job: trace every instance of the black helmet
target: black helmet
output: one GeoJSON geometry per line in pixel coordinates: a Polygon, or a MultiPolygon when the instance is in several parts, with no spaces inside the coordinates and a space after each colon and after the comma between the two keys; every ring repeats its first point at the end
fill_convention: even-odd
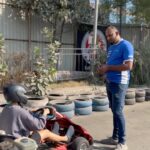
{"type": "Polygon", "coordinates": [[[24,87],[20,85],[14,84],[8,84],[10,85],[6,85],[3,89],[3,93],[5,98],[8,102],[18,102],[20,104],[26,104],[28,99],[26,95],[25,96],[26,91],[24,87]]]}

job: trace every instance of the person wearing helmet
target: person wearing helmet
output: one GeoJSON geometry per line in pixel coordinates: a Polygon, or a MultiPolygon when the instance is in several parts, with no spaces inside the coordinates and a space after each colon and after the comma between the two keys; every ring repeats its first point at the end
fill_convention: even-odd
{"type": "Polygon", "coordinates": [[[25,88],[23,86],[14,84],[8,84],[10,85],[6,85],[3,89],[3,93],[6,100],[8,104],[5,106],[0,115],[0,119],[1,121],[0,126],[0,130],[4,130],[7,134],[13,135],[14,137],[19,138],[23,136],[27,137],[31,137],[37,141],[37,143],[46,141],[63,142],[68,142],[71,138],[74,133],[74,127],[70,126],[67,131],[65,136],[62,136],[58,135],[59,125],[58,123],[55,123],[54,127],[52,131],[52,132],[46,129],[44,129],[46,124],[46,117],[48,113],[49,115],[49,109],[45,108],[43,112],[43,115],[36,115],[33,113],[27,110],[22,107],[27,103],[28,99],[25,88]],[[32,135],[29,133],[33,133],[32,135]]]}

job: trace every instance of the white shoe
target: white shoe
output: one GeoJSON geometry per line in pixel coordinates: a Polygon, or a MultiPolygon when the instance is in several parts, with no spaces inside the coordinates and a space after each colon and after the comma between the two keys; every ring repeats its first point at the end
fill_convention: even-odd
{"type": "Polygon", "coordinates": [[[117,145],[115,149],[116,150],[128,150],[128,148],[126,144],[122,144],[121,143],[117,144],[117,145]]]}

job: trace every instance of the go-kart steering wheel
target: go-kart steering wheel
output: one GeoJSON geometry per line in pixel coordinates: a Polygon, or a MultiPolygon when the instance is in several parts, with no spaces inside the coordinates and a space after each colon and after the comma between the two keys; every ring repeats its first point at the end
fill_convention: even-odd
{"type": "Polygon", "coordinates": [[[34,113],[38,115],[43,115],[45,107],[46,108],[50,109],[49,110],[49,114],[47,114],[47,120],[52,119],[54,119],[56,114],[56,111],[54,107],[50,106],[45,106],[43,107],[38,109],[33,112],[34,113]]]}

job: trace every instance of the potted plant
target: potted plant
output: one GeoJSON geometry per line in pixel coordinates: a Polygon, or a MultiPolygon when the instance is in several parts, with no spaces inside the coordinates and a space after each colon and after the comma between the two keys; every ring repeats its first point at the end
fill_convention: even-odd
{"type": "Polygon", "coordinates": [[[8,69],[8,65],[6,63],[5,57],[4,56],[6,52],[4,46],[4,40],[2,34],[0,34],[0,88],[4,85],[6,81],[8,76],[7,77],[8,69]]]}
{"type": "MultiPolygon", "coordinates": [[[[42,100],[39,104],[40,105],[46,104],[48,102],[47,95],[48,95],[47,90],[48,85],[52,82],[54,81],[56,72],[56,64],[57,62],[56,51],[60,45],[60,43],[56,41],[52,42],[52,39],[51,34],[48,29],[46,29],[45,27],[44,32],[49,39],[50,43],[48,45],[47,51],[48,57],[47,64],[46,61],[41,56],[41,50],[37,47],[34,48],[34,54],[33,71],[29,73],[26,73],[25,75],[26,77],[25,78],[24,85],[30,89],[30,91],[29,93],[31,97],[32,103],[34,99],[38,100],[42,100]],[[44,98],[45,102],[43,102],[43,100],[44,98]],[[45,100],[46,98],[47,100],[45,100]]],[[[37,106],[37,100],[34,105],[37,106]]]]}

